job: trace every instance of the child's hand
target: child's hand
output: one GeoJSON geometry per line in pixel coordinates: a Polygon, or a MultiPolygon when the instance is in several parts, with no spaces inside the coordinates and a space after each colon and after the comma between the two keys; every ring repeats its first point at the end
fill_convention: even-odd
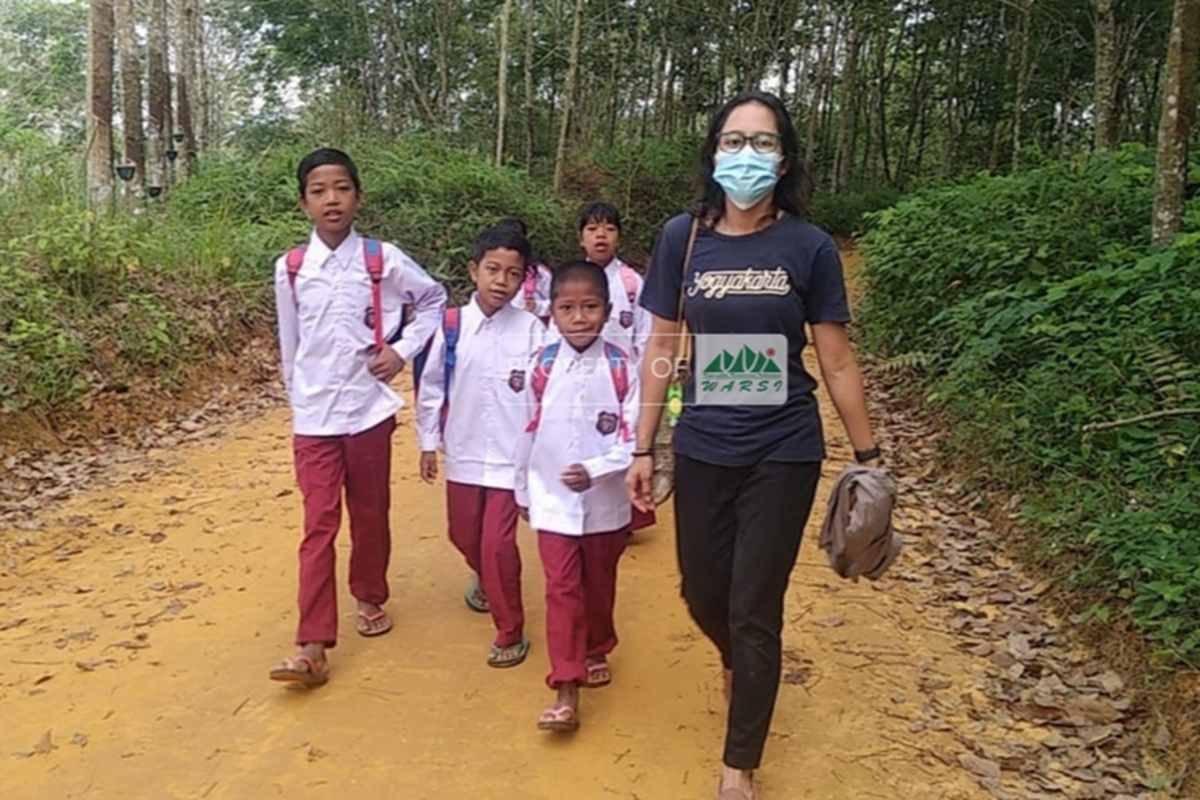
{"type": "Polygon", "coordinates": [[[536,298],[532,296],[528,296],[525,300],[525,306],[526,310],[530,312],[534,312],[536,308],[536,298]]]}
{"type": "Polygon", "coordinates": [[[436,480],[438,473],[438,464],[436,452],[422,452],[420,456],[420,472],[422,480],[430,485],[436,480]]]}
{"type": "Polygon", "coordinates": [[[585,467],[581,464],[572,464],[562,473],[561,480],[571,490],[577,492],[583,492],[590,488],[591,482],[590,476],[585,467]]]}
{"type": "Polygon", "coordinates": [[[389,383],[403,370],[405,363],[392,347],[385,345],[368,363],[368,368],[372,376],[385,383],[389,383]]]}
{"type": "Polygon", "coordinates": [[[518,506],[518,513],[521,519],[527,523],[529,522],[529,511],[527,507],[522,507],[518,506]]]}

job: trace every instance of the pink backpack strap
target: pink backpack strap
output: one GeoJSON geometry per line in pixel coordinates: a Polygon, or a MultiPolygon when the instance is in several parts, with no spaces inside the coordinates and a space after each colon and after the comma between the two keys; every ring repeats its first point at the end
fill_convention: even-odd
{"type": "Polygon", "coordinates": [[[542,412],[543,400],[550,372],[553,366],[561,343],[555,342],[539,350],[535,357],[535,366],[531,379],[531,386],[535,399],[535,410],[534,415],[526,429],[527,434],[534,432],[538,429],[542,412]]]}
{"type": "Polygon", "coordinates": [[[605,356],[608,364],[619,406],[619,428],[624,441],[632,441],[632,434],[624,416],[624,404],[629,392],[629,385],[628,358],[624,351],[611,343],[605,342],[604,347],[605,356]]]}
{"type": "Polygon", "coordinates": [[[621,276],[631,308],[636,306],[638,292],[637,281],[637,273],[628,265],[622,262],[619,267],[621,276]]]}
{"type": "Polygon", "coordinates": [[[527,303],[534,301],[539,275],[536,263],[528,269],[526,277],[523,284],[524,297],[527,303]]]}
{"type": "Polygon", "coordinates": [[[285,260],[289,285],[294,289],[297,276],[303,264],[308,245],[304,244],[290,249],[285,256],[285,260]]]}
{"type": "Polygon", "coordinates": [[[384,342],[382,311],[381,284],[384,268],[384,260],[381,243],[377,240],[363,237],[363,255],[365,264],[372,283],[372,305],[376,346],[377,350],[382,350],[384,342]]]}

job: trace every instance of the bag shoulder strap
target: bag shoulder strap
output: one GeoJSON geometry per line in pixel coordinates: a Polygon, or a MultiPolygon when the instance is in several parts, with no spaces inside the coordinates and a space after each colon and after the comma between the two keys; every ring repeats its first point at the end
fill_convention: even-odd
{"type": "Polygon", "coordinates": [[[631,307],[636,305],[638,291],[637,280],[637,274],[629,265],[622,262],[620,265],[620,272],[623,284],[631,307]]]}
{"type": "Polygon", "coordinates": [[[539,425],[542,411],[542,403],[550,372],[553,367],[560,346],[560,342],[555,342],[540,349],[534,359],[535,365],[533,373],[530,377],[531,386],[535,399],[535,407],[534,414],[525,431],[531,433],[536,431],[539,425]]]}
{"type": "Polygon", "coordinates": [[[605,356],[608,363],[610,373],[619,403],[623,404],[628,396],[629,386],[628,360],[626,354],[618,347],[606,341],[604,347],[605,356]]]}
{"type": "Polygon", "coordinates": [[[289,284],[294,292],[297,276],[303,264],[308,247],[307,243],[293,248],[288,251],[285,257],[285,262],[289,284]]]}
{"type": "Polygon", "coordinates": [[[677,319],[683,325],[683,312],[686,287],[686,277],[692,258],[700,222],[699,217],[693,216],[680,275],[680,287],[677,310],[677,319]]]}
{"type": "Polygon", "coordinates": [[[365,265],[372,282],[379,282],[382,278],[384,270],[384,260],[382,246],[378,240],[363,237],[363,253],[365,265]]]}
{"type": "Polygon", "coordinates": [[[451,383],[456,364],[456,349],[460,334],[461,308],[457,307],[447,308],[444,314],[442,326],[445,345],[443,389],[443,401],[439,417],[440,430],[444,433],[449,413],[451,383]]]}

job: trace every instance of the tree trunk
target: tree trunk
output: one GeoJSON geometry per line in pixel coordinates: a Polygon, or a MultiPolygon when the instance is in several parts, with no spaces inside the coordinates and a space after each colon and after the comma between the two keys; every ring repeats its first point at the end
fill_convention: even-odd
{"type": "Polygon", "coordinates": [[[1175,0],[1167,57],[1162,113],[1159,130],[1154,190],[1153,243],[1161,245],[1169,244],[1183,226],[1184,192],[1188,167],[1188,148],[1197,110],[1197,74],[1200,69],[1200,0],[1175,0]]]}
{"type": "MultiPolygon", "coordinates": [[[[832,72],[832,65],[838,37],[838,23],[836,19],[831,22],[827,41],[820,51],[817,75],[812,94],[812,102],[807,123],[805,139],[805,156],[810,176],[814,184],[820,182],[816,167],[815,154],[817,150],[818,132],[825,99],[829,93],[829,85],[832,72]]],[[[827,7],[823,1],[818,10],[818,19],[822,25],[827,19],[827,7]]]]}
{"type": "Polygon", "coordinates": [[[497,124],[496,135],[495,164],[498,168],[503,164],[505,145],[505,137],[507,106],[507,66],[509,51],[509,23],[511,15],[513,0],[505,0],[501,13],[499,62],[497,84],[497,124]]]}
{"type": "Polygon", "coordinates": [[[525,50],[524,54],[525,128],[525,163],[527,172],[532,170],[535,148],[534,87],[533,71],[534,55],[534,0],[525,0],[525,50]]]}
{"type": "Polygon", "coordinates": [[[171,128],[171,89],[167,61],[167,0],[151,0],[148,55],[148,76],[150,139],[150,186],[163,190],[168,182],[168,169],[165,152],[169,147],[171,128]]]}
{"type": "Polygon", "coordinates": [[[112,167],[113,71],[113,52],[114,18],[112,0],[90,0],[89,20],[87,92],[89,97],[87,179],[89,203],[98,208],[108,201],[112,193],[113,171],[112,167]]]}
{"type": "Polygon", "coordinates": [[[1011,170],[1014,174],[1020,169],[1021,150],[1023,146],[1023,127],[1025,119],[1024,111],[1032,75],[1031,50],[1030,37],[1033,0],[1023,0],[1018,31],[1018,69],[1013,111],[1013,137],[1011,170]]]}
{"type": "Polygon", "coordinates": [[[585,5],[585,0],[576,0],[573,20],[568,68],[563,95],[562,117],[554,169],[553,187],[556,193],[561,190],[563,183],[568,141],[577,88],[582,28],[585,5]]]}
{"type": "Polygon", "coordinates": [[[961,74],[961,64],[964,47],[965,25],[965,12],[960,10],[957,15],[957,22],[953,39],[950,69],[950,85],[947,92],[946,133],[942,170],[943,177],[949,177],[955,173],[957,165],[958,141],[959,133],[962,129],[961,121],[962,117],[961,74]]]}
{"type": "Polygon", "coordinates": [[[1095,26],[1094,102],[1095,106],[1095,146],[1098,150],[1115,148],[1119,143],[1119,115],[1117,111],[1118,71],[1118,53],[1115,8],[1116,0],[1094,0],[1095,26]]]}
{"type": "Polygon", "coordinates": [[[852,150],[856,119],[857,71],[859,52],[861,45],[861,34],[857,29],[850,29],[848,37],[846,61],[842,76],[842,83],[838,107],[838,131],[832,187],[833,194],[839,193],[848,185],[853,158],[852,150]]]}
{"type": "Polygon", "coordinates": [[[178,21],[176,33],[178,66],[177,79],[177,110],[179,130],[183,140],[180,144],[180,162],[184,176],[192,172],[196,152],[196,140],[193,114],[197,108],[196,99],[198,87],[196,63],[196,42],[194,38],[198,13],[198,0],[179,0],[178,11],[178,21]]]}
{"type": "Polygon", "coordinates": [[[134,185],[140,186],[144,184],[146,164],[143,145],[144,129],[143,122],[141,72],[133,14],[133,0],[116,0],[114,7],[121,76],[122,102],[123,155],[125,164],[135,168],[134,185]]]}

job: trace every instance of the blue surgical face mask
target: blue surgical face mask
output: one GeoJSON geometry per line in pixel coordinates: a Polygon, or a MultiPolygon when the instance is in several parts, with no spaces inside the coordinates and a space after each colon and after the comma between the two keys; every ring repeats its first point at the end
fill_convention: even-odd
{"type": "Polygon", "coordinates": [[[778,167],[783,157],[778,153],[759,153],[747,142],[741,150],[732,153],[719,150],[715,155],[715,168],[712,177],[721,187],[731,202],[740,209],[745,210],[752,207],[773,190],[779,179],[778,167]]]}

